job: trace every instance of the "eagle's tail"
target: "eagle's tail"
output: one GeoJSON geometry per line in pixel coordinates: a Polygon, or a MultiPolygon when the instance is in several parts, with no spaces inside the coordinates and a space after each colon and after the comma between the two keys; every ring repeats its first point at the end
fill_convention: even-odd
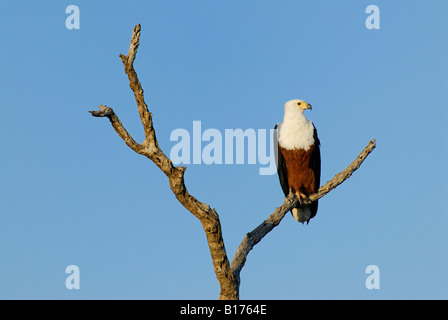
{"type": "Polygon", "coordinates": [[[311,206],[307,206],[303,208],[293,208],[291,211],[292,215],[295,219],[296,220],[302,224],[306,222],[308,223],[311,218],[311,206]]]}

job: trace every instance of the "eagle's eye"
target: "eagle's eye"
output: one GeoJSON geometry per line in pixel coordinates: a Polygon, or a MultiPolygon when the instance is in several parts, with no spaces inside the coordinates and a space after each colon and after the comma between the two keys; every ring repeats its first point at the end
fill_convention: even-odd
{"type": "Polygon", "coordinates": [[[301,102],[299,102],[296,104],[300,106],[301,104],[301,102]]]}

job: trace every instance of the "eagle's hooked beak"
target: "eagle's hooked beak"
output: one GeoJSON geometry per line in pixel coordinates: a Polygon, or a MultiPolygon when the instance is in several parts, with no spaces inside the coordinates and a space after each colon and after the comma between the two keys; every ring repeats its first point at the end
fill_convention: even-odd
{"type": "Polygon", "coordinates": [[[308,109],[312,110],[312,108],[311,104],[307,104],[307,108],[305,109],[308,109]]]}

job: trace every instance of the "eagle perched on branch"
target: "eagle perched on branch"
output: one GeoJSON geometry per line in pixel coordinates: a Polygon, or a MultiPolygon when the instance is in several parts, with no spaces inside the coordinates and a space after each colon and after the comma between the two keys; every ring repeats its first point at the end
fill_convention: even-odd
{"type": "MultiPolygon", "coordinates": [[[[320,142],[318,138],[317,131],[313,123],[306,118],[304,111],[308,109],[312,109],[311,105],[302,100],[296,99],[285,102],[284,117],[283,122],[275,126],[278,136],[277,170],[281,186],[286,197],[290,191],[295,194],[300,203],[307,198],[318,191],[320,186],[321,164],[320,147],[320,142]]],[[[307,222],[316,215],[318,207],[318,201],[314,201],[309,205],[302,207],[299,205],[291,210],[292,215],[297,221],[302,223],[307,222]]]]}

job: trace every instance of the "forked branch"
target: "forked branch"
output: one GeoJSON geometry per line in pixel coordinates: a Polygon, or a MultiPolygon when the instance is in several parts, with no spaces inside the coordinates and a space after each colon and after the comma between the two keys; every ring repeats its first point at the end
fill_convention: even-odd
{"type": "MultiPolygon", "coordinates": [[[[117,133],[129,147],[137,153],[145,156],[154,162],[168,178],[171,189],[179,202],[200,221],[205,232],[216,276],[220,285],[220,299],[239,299],[240,273],[248,254],[257,243],[279,223],[290,209],[295,206],[298,200],[291,194],[285,198],[284,203],[259,226],[251,232],[246,235],[238,249],[231,266],[226,252],[218,213],[207,204],[199,201],[193,196],[189,194],[184,181],[185,167],[175,167],[159,147],[153,125],[152,115],[148,110],[144,97],[143,90],[133,65],[140,42],[141,27],[138,23],[133,30],[130,47],[127,55],[120,55],[126,73],[129,79],[129,85],[133,92],[145,134],[145,139],[141,144],[137,143],[126,130],[112,108],[100,105],[98,110],[89,112],[95,117],[107,117],[117,133]]],[[[322,197],[344,181],[358,168],[375,146],[375,142],[373,139],[354,162],[345,170],[338,174],[330,181],[320,188],[318,193],[309,197],[311,202],[322,197]]]]}
{"type": "Polygon", "coordinates": [[[209,247],[216,276],[220,284],[221,290],[220,299],[238,299],[238,295],[236,286],[227,256],[224,244],[219,217],[215,209],[213,209],[207,204],[201,202],[193,196],[189,194],[184,182],[185,167],[175,167],[162,151],[158,144],[152,120],[152,115],[148,110],[144,97],[143,90],[133,66],[139,44],[140,34],[141,28],[139,24],[134,27],[128,55],[119,55],[124,65],[125,71],[129,79],[129,85],[132,90],[134,95],[145,134],[145,138],[142,144],[138,144],[129,134],[124,128],[121,122],[112,109],[101,105],[99,110],[89,112],[95,117],[108,117],[113,127],[118,134],[132,150],[147,157],[155,163],[165,174],[169,180],[170,187],[176,197],[181,204],[196,217],[199,219],[206,234],[209,247]]]}

